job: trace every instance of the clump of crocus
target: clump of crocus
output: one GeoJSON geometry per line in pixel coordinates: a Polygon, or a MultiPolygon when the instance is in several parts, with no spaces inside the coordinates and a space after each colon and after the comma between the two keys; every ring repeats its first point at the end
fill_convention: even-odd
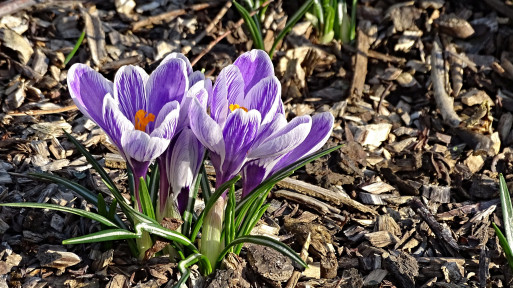
{"type": "Polygon", "coordinates": [[[143,258],[151,257],[157,248],[149,249],[155,236],[169,240],[173,248],[168,250],[181,259],[178,268],[182,276],[175,287],[180,287],[190,275],[189,266],[197,263],[205,275],[211,274],[229,252],[240,253],[243,243],[248,242],[271,247],[305,267],[306,263],[289,246],[268,237],[249,234],[268,207],[264,200],[274,185],[307,163],[333,151],[339,146],[315,153],[327,141],[333,125],[333,116],[328,113],[297,117],[288,122],[285,117],[280,85],[269,57],[262,50],[254,50],[240,56],[233,64],[222,70],[214,86],[202,73],[193,71],[189,62],[183,55],[174,53],[165,58],[152,75],[147,75],[141,68],[130,66],[121,67],[112,83],[86,65],[76,64],[69,70],[68,79],[70,94],[81,111],[99,125],[118,148],[133,173],[135,208],[129,205],[107,173],[88,151],[72,136],[67,134],[68,138],[87,159],[99,174],[114,198],[108,207],[102,196],[70,180],[43,173],[33,173],[33,177],[54,181],[71,189],[97,207],[97,213],[46,203],[7,203],[0,206],[42,208],[70,212],[102,223],[100,231],[66,240],[62,244],[77,244],[126,239],[133,254],[143,258]],[[198,175],[207,148],[216,173],[216,191],[211,193],[206,174],[198,175]],[[200,182],[206,209],[194,217],[194,199],[199,190],[200,182]],[[171,230],[162,225],[170,218],[180,218],[184,218],[181,229],[171,230]],[[235,196],[235,184],[242,176],[243,198],[238,201],[235,196]],[[118,206],[130,222],[126,222],[116,214],[118,206]],[[195,240],[201,231],[201,248],[197,248],[195,240]],[[155,161],[159,163],[148,172],[150,164],[155,161]]]}
{"type": "MultiPolygon", "coordinates": [[[[216,186],[219,186],[244,170],[245,194],[250,193],[246,190],[254,188],[273,172],[318,149],[327,141],[333,124],[333,116],[328,112],[315,117],[313,122],[309,115],[297,117],[288,122],[283,113],[284,109],[281,97],[281,84],[274,74],[274,68],[268,55],[263,50],[253,50],[240,56],[235,62],[222,70],[215,83],[210,104],[210,115],[206,114],[200,102],[194,101],[190,109],[190,127],[198,139],[210,152],[210,157],[216,173],[216,186]]],[[[224,211],[224,197],[220,197],[207,216],[203,227],[201,251],[212,261],[216,260],[223,247],[221,239],[224,211]]]]}

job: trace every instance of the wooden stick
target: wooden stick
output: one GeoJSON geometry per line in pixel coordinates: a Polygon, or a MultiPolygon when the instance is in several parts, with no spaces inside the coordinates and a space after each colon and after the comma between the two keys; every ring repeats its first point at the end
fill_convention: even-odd
{"type": "Polygon", "coordinates": [[[38,3],[34,0],[10,0],[12,1],[8,1],[1,3],[0,4],[0,18],[7,15],[14,13],[22,9],[27,8],[38,3]]]}
{"type": "Polygon", "coordinates": [[[222,2],[215,2],[195,4],[185,9],[178,9],[162,13],[157,15],[151,16],[145,19],[135,22],[132,26],[132,30],[135,31],[139,30],[144,27],[150,25],[157,24],[163,22],[168,22],[179,16],[186,14],[190,10],[194,11],[198,11],[217,6],[222,2]]]}
{"type": "Polygon", "coordinates": [[[439,223],[431,213],[419,199],[415,198],[409,202],[410,206],[415,212],[421,216],[421,217],[428,225],[437,238],[439,238],[441,244],[447,251],[451,256],[456,257],[460,257],[459,252],[460,249],[458,244],[452,235],[450,230],[439,223]]]}
{"type": "Polygon", "coordinates": [[[445,89],[444,80],[444,58],[443,60],[441,45],[440,40],[437,36],[433,42],[433,45],[431,53],[431,80],[433,84],[433,88],[435,101],[445,123],[452,127],[457,127],[461,121],[460,117],[458,116],[454,110],[453,104],[454,100],[447,93],[445,89]]]}
{"type": "MultiPolygon", "coordinates": [[[[233,30],[229,30],[224,33],[220,36],[212,41],[192,62],[191,60],[191,65],[193,66],[204,56],[218,43],[227,36],[232,33],[232,31],[237,29],[244,23],[244,19],[240,19],[235,25],[233,28],[233,30]]],[[[268,0],[261,5],[260,8],[265,7],[270,4],[273,0],[268,0]]],[[[250,13],[250,17],[256,14],[259,10],[255,10],[250,13]]]]}
{"type": "MultiPolygon", "coordinates": [[[[308,251],[311,241],[311,233],[308,233],[308,235],[303,246],[301,251],[300,254],[301,259],[306,262],[308,255],[308,251]]],[[[287,283],[286,288],[292,288],[296,287],[298,281],[302,273],[299,271],[294,271],[292,275],[289,279],[287,283]]]]}
{"type": "Polygon", "coordinates": [[[32,110],[21,112],[11,112],[7,113],[7,115],[12,116],[24,116],[31,115],[29,116],[37,115],[41,115],[59,113],[70,111],[72,111],[78,109],[76,105],[72,105],[60,108],[47,110],[32,110]]]}
{"type": "Polygon", "coordinates": [[[226,13],[232,5],[232,1],[228,0],[226,3],[218,13],[216,16],[203,31],[190,42],[190,45],[187,46],[182,49],[182,54],[186,54],[191,50],[193,46],[197,45],[206,35],[212,31],[214,27],[218,24],[221,19],[226,13]]]}

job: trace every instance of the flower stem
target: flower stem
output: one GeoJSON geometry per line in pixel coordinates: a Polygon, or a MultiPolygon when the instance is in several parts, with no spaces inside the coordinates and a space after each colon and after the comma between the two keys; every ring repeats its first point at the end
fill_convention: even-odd
{"type": "Polygon", "coordinates": [[[222,229],[224,218],[225,199],[221,196],[215,203],[213,207],[209,211],[205,218],[204,223],[202,229],[201,244],[200,249],[201,253],[206,256],[211,263],[216,263],[217,259],[224,247],[224,244],[221,240],[222,229]]]}

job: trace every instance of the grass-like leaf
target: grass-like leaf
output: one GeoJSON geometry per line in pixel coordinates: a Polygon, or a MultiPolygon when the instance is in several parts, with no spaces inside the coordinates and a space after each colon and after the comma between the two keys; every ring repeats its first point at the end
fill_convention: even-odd
{"type": "Polygon", "coordinates": [[[353,0],[352,5],[351,17],[350,32],[350,41],[354,40],[356,35],[356,13],[357,7],[356,9],[357,4],[357,0],[353,0]]]}
{"type": "Polygon", "coordinates": [[[144,215],[145,215],[154,220],[156,219],[155,215],[155,211],[153,207],[152,200],[150,196],[146,182],[143,177],[140,177],[139,181],[140,183],[139,187],[141,207],[144,215]]]}
{"type": "Polygon", "coordinates": [[[308,0],[297,10],[291,18],[286,24],[284,28],[278,35],[275,39],[273,43],[272,47],[268,54],[272,60],[272,58],[275,50],[279,42],[290,32],[292,28],[299,20],[303,18],[303,17],[310,8],[313,3],[314,0],[308,0]]]}
{"type": "Polygon", "coordinates": [[[123,240],[137,238],[142,237],[136,233],[123,229],[108,229],[86,235],[68,239],[64,240],[61,244],[65,245],[80,244],[101,242],[119,240],[123,240]]]}
{"type": "MultiPolygon", "coordinates": [[[[133,221],[133,218],[147,218],[145,221],[155,221],[151,219],[142,214],[138,215],[134,209],[128,205],[127,201],[121,194],[112,180],[107,173],[88,151],[70,134],[64,131],[69,140],[74,144],[81,154],[85,156],[87,160],[99,174],[103,181],[107,187],[111,192],[113,196],[118,202],[123,212],[128,217],[133,221]]],[[[139,222],[143,220],[139,219],[139,222]]]]}
{"type": "Polygon", "coordinates": [[[496,225],[495,223],[492,223],[492,225],[499,239],[499,242],[505,253],[506,257],[506,258],[511,269],[513,270],[513,253],[508,242],[508,241],[501,231],[496,225]]]}
{"type": "MultiPolygon", "coordinates": [[[[267,204],[262,207],[259,207],[259,208],[250,218],[246,220],[244,224],[248,225],[244,225],[243,229],[241,228],[239,237],[249,235],[252,230],[256,225],[270,205],[271,204],[267,204]]],[[[242,248],[242,244],[238,244],[235,249],[235,254],[239,254],[240,253],[242,248]]]]}
{"type": "Polygon", "coordinates": [[[499,188],[502,211],[503,216],[504,228],[504,233],[511,250],[512,250],[513,240],[513,207],[508,189],[507,184],[502,174],[499,174],[499,188]]]}
{"type": "MultiPolygon", "coordinates": [[[[205,256],[199,253],[195,253],[190,255],[185,259],[181,260],[178,264],[178,268],[181,274],[181,277],[173,287],[174,288],[180,288],[190,276],[190,269],[187,268],[201,260],[206,260],[205,256]]],[[[205,271],[203,272],[207,275],[211,273],[211,265],[210,267],[210,271],[205,271]]]]}
{"type": "Polygon", "coordinates": [[[160,174],[157,163],[154,163],[151,167],[151,172],[149,177],[149,181],[147,182],[148,186],[149,195],[152,202],[151,202],[153,207],[158,207],[157,204],[158,193],[160,182],[159,183],[160,178],[160,174]]]}
{"type": "Polygon", "coordinates": [[[266,236],[253,235],[251,236],[244,236],[238,237],[227,246],[224,249],[221,253],[217,261],[216,266],[217,267],[228,252],[231,247],[239,244],[246,243],[251,243],[266,246],[271,248],[290,258],[306,268],[307,264],[303,261],[295,251],[285,244],[266,236]]]}
{"type": "Polygon", "coordinates": [[[203,198],[205,202],[209,202],[208,201],[211,195],[211,188],[207,173],[205,168],[204,161],[200,169],[201,177],[201,183],[200,181],[202,192],[203,198]]]}
{"type": "Polygon", "coordinates": [[[86,33],[85,29],[84,29],[81,34],[74,46],[73,50],[69,53],[65,59],[64,64],[65,65],[67,65],[78,50],[83,41],[85,37],[86,33]]]}
{"type": "Polygon", "coordinates": [[[76,208],[67,207],[53,204],[45,203],[1,203],[0,206],[13,207],[30,208],[34,208],[47,209],[66,212],[78,215],[79,216],[91,219],[96,221],[106,226],[110,227],[114,227],[118,228],[118,225],[117,225],[105,217],[95,213],[76,208]]]}
{"type": "Polygon", "coordinates": [[[258,26],[256,22],[255,24],[255,19],[250,16],[250,12],[249,12],[241,5],[236,1],[232,1],[235,7],[241,15],[249,30],[254,42],[254,47],[258,49],[265,50],[265,49],[262,36],[260,29],[258,29],[258,26]]]}
{"type": "Polygon", "coordinates": [[[234,218],[235,202],[236,201],[235,196],[235,189],[234,185],[232,185],[229,191],[227,204],[225,210],[225,218],[224,216],[225,222],[225,245],[227,245],[234,239],[235,233],[235,228],[234,224],[235,220],[234,218]]]}
{"type": "Polygon", "coordinates": [[[193,183],[194,183],[193,189],[194,189],[190,195],[189,194],[189,199],[187,205],[187,206],[182,216],[183,216],[184,222],[182,226],[182,233],[187,236],[191,236],[191,228],[193,220],[195,214],[194,209],[195,201],[197,197],[199,190],[200,185],[203,181],[203,174],[199,172],[197,176],[196,174],[196,178],[193,183]]]}
{"type": "Polygon", "coordinates": [[[199,232],[201,226],[202,226],[205,215],[208,213],[213,206],[217,200],[226,190],[237,182],[241,177],[239,174],[228,181],[222,184],[215,192],[205,204],[205,209],[202,211],[195,224],[193,230],[191,234],[191,241],[194,242],[199,232]]]}

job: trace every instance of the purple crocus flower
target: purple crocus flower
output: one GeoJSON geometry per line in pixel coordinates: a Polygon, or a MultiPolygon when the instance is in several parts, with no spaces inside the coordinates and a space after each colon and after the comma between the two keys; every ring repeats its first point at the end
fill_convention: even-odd
{"type": "Polygon", "coordinates": [[[193,99],[197,99],[205,112],[209,96],[212,94],[212,84],[210,80],[205,78],[204,74],[198,71],[192,72],[192,67],[188,59],[181,54],[173,53],[167,57],[177,57],[185,61],[190,84],[191,88],[187,92],[182,99],[177,99],[180,103],[180,116],[175,135],[166,151],[158,159],[160,174],[159,218],[168,217],[179,217],[185,210],[190,197],[191,187],[199,171],[205,152],[205,148],[197,139],[189,128],[189,120],[188,113],[190,104],[193,99]]]}
{"type": "MultiPolygon", "coordinates": [[[[315,121],[316,127],[312,128],[312,118],[308,115],[297,117],[287,122],[283,113],[283,104],[281,98],[281,84],[274,75],[274,68],[268,55],[263,50],[253,50],[240,56],[235,62],[222,70],[214,86],[212,99],[210,103],[210,116],[205,113],[199,101],[195,101],[190,107],[190,124],[192,130],[202,144],[210,150],[210,157],[216,172],[216,187],[220,185],[239,173],[246,164],[250,164],[246,172],[256,172],[251,174],[246,173],[246,178],[253,177],[256,181],[247,180],[249,187],[264,179],[274,167],[280,167],[279,161],[283,159],[284,163],[308,152],[319,145],[326,137],[326,129],[320,132],[316,131],[321,122],[315,121]],[[309,136],[308,144],[301,145],[309,136]]],[[[330,115],[325,114],[314,119],[333,119],[330,115]]],[[[333,121],[328,125],[330,132],[333,121]]]]}
{"type": "Polygon", "coordinates": [[[81,112],[102,128],[127,162],[134,174],[136,181],[135,197],[140,208],[138,185],[138,178],[146,176],[149,165],[165,151],[175,133],[179,118],[180,105],[178,99],[182,99],[189,87],[187,68],[186,62],[178,57],[167,57],[150,76],[141,68],[129,65],[121,67],[115,76],[114,83],[110,82],[99,73],[84,64],[76,64],[71,67],[68,73],[68,85],[71,97],[81,112]]]}

